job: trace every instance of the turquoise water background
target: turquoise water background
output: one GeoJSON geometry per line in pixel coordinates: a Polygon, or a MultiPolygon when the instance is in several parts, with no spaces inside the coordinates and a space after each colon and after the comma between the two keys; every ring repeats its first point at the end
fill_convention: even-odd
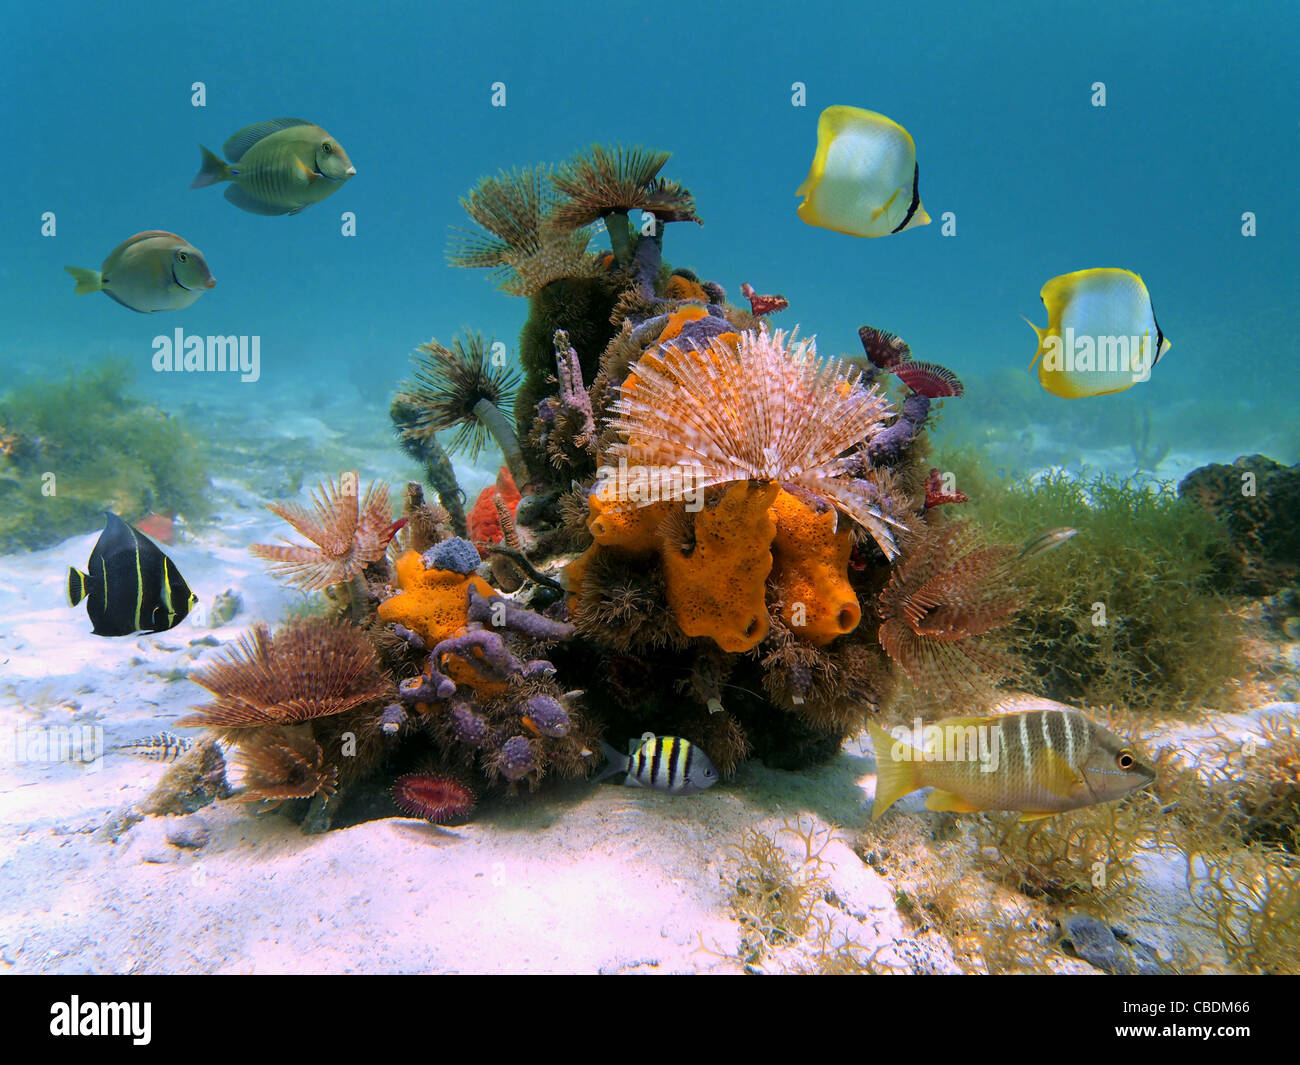
{"type": "Polygon", "coordinates": [[[1300,50],[1300,4],[1062,3],[924,4],[764,3],[663,8],[561,0],[546,4],[32,4],[7,6],[0,59],[6,102],[0,121],[7,156],[0,237],[1,377],[73,372],[101,358],[126,358],[147,390],[189,401],[248,388],[292,407],[307,385],[363,389],[384,419],[387,392],[407,370],[414,345],[470,327],[515,344],[528,302],[496,292],[485,272],[452,269],[444,262],[450,227],[466,223],[457,201],[482,175],[521,165],[560,161],[596,140],[645,145],[674,153],[663,174],[690,187],[705,225],[668,228],[665,258],[723,284],[737,302],[742,281],[791,300],[775,324],[817,334],[823,353],[857,352],[856,327],[870,323],[902,334],[918,358],[947,363],[967,380],[968,399],[944,415],[949,426],[1019,419],[1054,427],[1081,447],[1119,445],[1133,411],[1145,404],[1174,446],[1222,448],[1221,461],[1253,449],[1290,463],[1300,458],[1294,406],[1300,134],[1295,59],[1300,50]],[[1024,388],[1007,404],[1007,375],[1025,373],[1036,344],[1020,315],[1047,322],[1037,292],[1050,276],[1091,266],[1124,266],[1144,276],[1172,350],[1147,383],[1121,395],[1072,402],[1024,388]],[[794,191],[809,170],[820,110],[834,103],[866,107],[890,115],[915,137],[928,227],[875,241],[852,238],[801,223],[794,191]],[[283,114],[319,122],[347,148],[359,174],[333,197],[295,217],[259,217],[235,209],[214,188],[190,190],[202,143],[217,150],[237,128],[283,114]],[[219,284],[189,309],[147,318],[101,297],[76,297],[65,264],[95,267],[127,235],[153,227],[179,232],[205,253],[219,284]],[[187,333],[260,335],[263,375],[257,384],[151,371],[152,338],[181,326],[187,333]],[[356,212],[356,237],[339,235],[343,211],[356,212]],[[58,236],[41,236],[42,212],[55,212],[58,236]],[[491,107],[492,83],[505,82],[506,107],[491,107]],[[1093,82],[1106,83],[1107,107],[1092,107],[1093,82]],[[191,84],[206,84],[206,107],[191,106],[191,84]],[[1245,211],[1256,213],[1258,236],[1241,235],[1245,211]],[[943,213],[956,213],[957,235],[941,236],[943,213]],[[806,107],[791,106],[794,83],[806,85],[806,107]]]}

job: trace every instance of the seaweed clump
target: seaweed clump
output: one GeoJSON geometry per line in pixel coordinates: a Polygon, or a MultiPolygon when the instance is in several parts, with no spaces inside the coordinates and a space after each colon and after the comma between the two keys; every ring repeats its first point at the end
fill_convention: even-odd
{"type": "Polygon", "coordinates": [[[1055,471],[1032,480],[995,481],[961,461],[951,464],[970,499],[966,512],[992,536],[1023,543],[1046,527],[1070,526],[1079,531],[1066,547],[1027,560],[1024,609],[1010,631],[1018,640],[1026,666],[1046,696],[1075,705],[1125,705],[1138,710],[1184,711],[1233,699],[1247,670],[1241,619],[1219,589],[1217,574],[1226,543],[1224,531],[1175,494],[1171,487],[1102,475],[1083,479],[1055,471]]]}
{"type": "Polygon", "coordinates": [[[180,420],[130,394],[131,374],[124,365],[109,362],[54,381],[35,381],[15,387],[0,398],[0,552],[38,548],[99,526],[105,508],[133,523],[152,513],[180,515],[193,522],[208,516],[208,474],[200,445],[180,420]]]}

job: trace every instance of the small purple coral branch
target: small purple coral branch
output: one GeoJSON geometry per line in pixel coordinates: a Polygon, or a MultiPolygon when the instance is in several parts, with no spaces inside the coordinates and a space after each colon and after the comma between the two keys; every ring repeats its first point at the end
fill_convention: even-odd
{"type": "Polygon", "coordinates": [[[589,451],[594,450],[596,438],[594,417],[590,399],[583,380],[580,359],[575,349],[570,345],[567,331],[557,330],[554,335],[554,342],[559,383],[559,397],[561,405],[580,417],[582,429],[574,434],[574,444],[589,451]]]}
{"type": "Polygon", "coordinates": [[[570,638],[575,630],[572,624],[554,621],[518,605],[503,596],[485,597],[471,585],[469,589],[468,621],[497,629],[505,629],[535,640],[562,640],[570,638]]]}

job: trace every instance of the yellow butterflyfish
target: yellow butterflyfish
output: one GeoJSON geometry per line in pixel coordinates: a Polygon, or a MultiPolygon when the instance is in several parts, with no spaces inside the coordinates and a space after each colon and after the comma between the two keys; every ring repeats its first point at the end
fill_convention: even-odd
{"type": "Polygon", "coordinates": [[[881,237],[931,222],[921,203],[918,188],[919,173],[915,145],[908,131],[882,114],[850,106],[838,105],[826,108],[819,117],[817,150],[808,176],[795,193],[805,197],[796,212],[806,223],[854,236],[881,237]]]}
{"type": "Polygon", "coordinates": [[[1043,286],[1040,295],[1048,311],[1048,325],[1044,330],[1027,319],[1040,341],[1031,369],[1037,363],[1040,382],[1049,393],[1069,399],[1121,392],[1149,378],[1151,368],[1172,345],[1159,328],[1147,288],[1138,274],[1119,268],[1094,268],[1054,277],[1043,286]]]}

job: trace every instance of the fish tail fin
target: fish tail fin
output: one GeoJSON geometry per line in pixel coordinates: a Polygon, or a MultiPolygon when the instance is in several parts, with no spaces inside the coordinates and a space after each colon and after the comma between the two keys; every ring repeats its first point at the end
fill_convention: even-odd
{"type": "Polygon", "coordinates": [[[100,271],[68,266],[64,269],[76,280],[75,294],[87,294],[102,290],[102,277],[100,271]]]}
{"type": "Polygon", "coordinates": [[[628,758],[602,739],[600,744],[607,763],[604,769],[594,778],[592,782],[598,782],[613,776],[621,772],[627,772],[628,758]]]}
{"type": "Polygon", "coordinates": [[[873,722],[868,725],[874,749],[877,774],[876,790],[873,805],[872,822],[878,820],[883,813],[900,798],[921,786],[916,779],[916,762],[912,760],[895,760],[890,753],[895,739],[873,722]]]}
{"type": "Polygon", "coordinates": [[[190,188],[194,189],[204,187],[231,179],[232,170],[223,160],[205,147],[200,145],[202,155],[200,170],[192,182],[190,188]]]}
{"type": "Polygon", "coordinates": [[[86,585],[88,575],[81,572],[73,567],[69,567],[67,578],[67,594],[70,605],[75,608],[87,595],[86,585]]]}
{"type": "Polygon", "coordinates": [[[1047,332],[1046,328],[1041,328],[1025,316],[1021,315],[1022,319],[1034,330],[1039,342],[1039,349],[1036,354],[1028,369],[1032,370],[1037,363],[1042,354],[1042,342],[1047,332]]]}

